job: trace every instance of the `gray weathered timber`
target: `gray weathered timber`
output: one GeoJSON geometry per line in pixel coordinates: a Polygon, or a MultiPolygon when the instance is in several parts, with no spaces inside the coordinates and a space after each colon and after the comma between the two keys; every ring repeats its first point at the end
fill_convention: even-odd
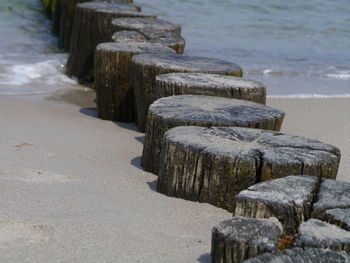
{"type": "Polygon", "coordinates": [[[338,226],[348,231],[350,231],[350,208],[343,209],[338,208],[334,209],[326,210],[323,215],[323,220],[330,223],[338,226]]]}
{"type": "Polygon", "coordinates": [[[323,249],[315,248],[304,248],[306,249],[298,248],[294,248],[288,249],[282,252],[268,253],[263,254],[251,259],[244,261],[244,263],[268,263],[266,262],[273,263],[350,263],[350,255],[343,251],[335,251],[323,249]]]}
{"type": "Polygon", "coordinates": [[[111,25],[111,20],[116,17],[154,17],[154,15],[140,13],[134,5],[130,4],[119,4],[100,2],[88,2],[86,3],[78,4],[76,8],[75,17],[72,32],[72,36],[69,55],[67,65],[67,74],[75,77],[81,82],[91,82],[93,79],[93,63],[95,48],[100,43],[112,41],[110,40],[114,32],[113,28],[111,25]]]}
{"type": "Polygon", "coordinates": [[[233,212],[233,205],[234,197],[241,191],[258,182],[276,178],[280,178],[292,174],[301,174],[320,177],[336,178],[340,157],[339,149],[330,145],[324,144],[318,141],[272,131],[256,129],[232,127],[214,127],[208,128],[188,126],[174,128],[165,133],[164,142],[161,153],[160,167],[157,187],[158,191],[167,195],[195,201],[210,203],[233,212]]]}
{"type": "Polygon", "coordinates": [[[141,17],[137,18],[117,18],[112,21],[112,25],[114,26],[115,31],[121,31],[130,30],[139,32],[145,35],[148,32],[171,32],[175,33],[178,35],[182,34],[181,33],[181,26],[170,22],[155,18],[144,18],[141,17]]]}
{"type": "Polygon", "coordinates": [[[163,32],[155,30],[154,31],[146,32],[145,34],[135,31],[122,30],[124,31],[118,31],[113,34],[112,39],[116,42],[120,43],[137,42],[143,42],[158,43],[173,49],[177,53],[181,54],[184,52],[185,44],[185,39],[181,36],[176,33],[172,32],[163,32]]]}
{"type": "Polygon", "coordinates": [[[349,252],[350,250],[350,232],[347,231],[337,226],[321,221],[317,219],[311,219],[306,222],[302,223],[299,228],[297,237],[295,240],[295,245],[301,247],[313,247],[329,249],[336,250],[343,250],[349,252]]]}
{"type": "Polygon", "coordinates": [[[124,31],[119,31],[115,32],[112,36],[112,40],[117,43],[132,43],[137,42],[137,43],[141,42],[142,43],[147,42],[147,40],[145,36],[143,34],[136,31],[122,30],[124,31]]]}
{"type": "Polygon", "coordinates": [[[258,103],[265,104],[266,102],[266,89],[264,85],[258,82],[250,80],[229,76],[213,74],[195,73],[170,73],[157,76],[156,79],[156,92],[158,97],[166,97],[175,95],[188,94],[225,97],[229,98],[240,99],[251,101],[258,103]]]}
{"type": "Polygon", "coordinates": [[[234,216],[241,216],[251,218],[265,218],[276,217],[282,223],[285,234],[291,234],[295,233],[301,223],[310,218],[313,200],[314,200],[318,186],[319,181],[317,177],[309,176],[288,176],[267,181],[256,184],[241,192],[234,198],[234,216]]]}
{"type": "Polygon", "coordinates": [[[164,133],[170,129],[177,126],[200,126],[204,127],[219,126],[233,126],[266,129],[279,131],[281,127],[284,116],[284,112],[256,103],[247,101],[210,96],[188,95],[179,95],[159,99],[150,106],[148,113],[142,159],[142,165],[146,171],[158,174],[159,168],[160,151],[163,141],[164,133]]]}
{"type": "Polygon", "coordinates": [[[323,220],[325,211],[329,209],[340,208],[350,208],[350,183],[346,182],[331,180],[323,180],[321,184],[317,202],[313,205],[313,217],[323,220]]]}
{"type": "Polygon", "coordinates": [[[151,103],[153,103],[157,98],[155,87],[156,81],[156,76],[164,73],[181,72],[209,73],[242,77],[242,69],[237,65],[223,60],[199,57],[187,56],[176,54],[145,54],[143,55],[138,55],[133,57],[133,65],[132,69],[133,73],[133,79],[137,112],[137,124],[139,131],[145,131],[148,110],[151,103]]]}
{"type": "Polygon", "coordinates": [[[273,222],[268,220],[244,218],[240,217],[237,217],[220,222],[212,228],[212,240],[211,247],[212,263],[239,263],[246,259],[250,258],[263,253],[276,251],[278,246],[278,237],[280,233],[279,226],[273,222]]]}
{"type": "MultiPolygon", "coordinates": [[[[90,0],[62,0],[61,5],[60,27],[59,32],[59,42],[62,47],[67,51],[69,51],[70,47],[72,29],[74,20],[76,6],[78,3],[82,3],[92,1],[90,0]]],[[[134,1],[130,0],[94,0],[94,2],[106,2],[124,4],[132,3],[134,1]]],[[[139,11],[142,9],[140,7],[136,6],[139,11]]],[[[44,0],[47,1],[49,0],[44,0]]]]}
{"type": "Polygon", "coordinates": [[[109,120],[129,122],[134,121],[133,92],[131,77],[131,70],[132,56],[136,54],[147,53],[175,53],[172,49],[163,46],[159,44],[145,43],[118,43],[110,42],[97,45],[95,60],[95,69],[94,73],[95,77],[95,84],[97,99],[98,116],[103,119],[109,120]]]}

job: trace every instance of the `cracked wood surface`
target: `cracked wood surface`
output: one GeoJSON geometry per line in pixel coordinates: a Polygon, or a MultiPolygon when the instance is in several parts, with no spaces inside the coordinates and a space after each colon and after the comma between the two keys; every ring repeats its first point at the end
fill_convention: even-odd
{"type": "Polygon", "coordinates": [[[213,74],[195,73],[170,73],[157,76],[156,79],[156,93],[159,98],[176,95],[189,94],[224,97],[236,99],[241,99],[263,104],[266,104],[266,89],[263,84],[255,81],[229,76],[213,74]]]}
{"type": "Polygon", "coordinates": [[[272,131],[233,127],[215,127],[207,128],[190,126],[192,127],[176,127],[165,133],[165,142],[161,154],[160,168],[157,187],[160,192],[170,196],[179,197],[190,200],[209,203],[233,211],[233,199],[241,191],[258,182],[293,174],[309,175],[318,177],[335,178],[338,170],[340,155],[338,148],[323,143],[318,141],[272,131]]]}
{"type": "Polygon", "coordinates": [[[146,171],[158,174],[159,169],[160,153],[163,142],[164,133],[170,129],[177,126],[201,126],[205,127],[218,126],[234,126],[276,130],[280,130],[285,113],[267,106],[248,101],[216,97],[192,95],[180,95],[159,99],[150,106],[148,113],[142,159],[142,165],[146,171]]]}
{"type": "Polygon", "coordinates": [[[244,260],[266,252],[272,252],[277,250],[278,244],[278,237],[280,233],[280,230],[278,225],[271,221],[262,219],[255,219],[239,217],[235,217],[221,222],[214,226],[212,230],[212,246],[211,250],[212,260],[213,263],[219,263],[223,262],[228,263],[239,263],[244,260]]]}
{"type": "Polygon", "coordinates": [[[117,17],[154,17],[154,15],[141,13],[138,7],[132,4],[119,4],[104,2],[89,2],[78,4],[76,7],[75,17],[72,32],[71,42],[69,55],[66,67],[67,67],[67,74],[75,77],[81,82],[91,82],[93,79],[93,68],[95,49],[98,44],[105,42],[110,42],[112,36],[115,31],[111,23],[112,20],[117,17]]]}
{"type": "Polygon", "coordinates": [[[295,241],[295,245],[301,247],[314,247],[328,249],[337,250],[350,251],[350,232],[347,231],[339,227],[322,221],[317,219],[311,219],[306,222],[302,223],[299,228],[297,237],[295,241]]]}
{"type": "Polygon", "coordinates": [[[135,92],[135,96],[137,111],[137,124],[139,131],[145,131],[148,110],[150,105],[157,99],[157,96],[155,88],[156,76],[164,73],[181,72],[186,72],[209,73],[225,75],[242,76],[242,70],[238,65],[223,60],[208,58],[187,56],[176,54],[145,54],[143,55],[138,55],[133,57],[133,64],[132,68],[133,74],[133,80],[135,92]]]}
{"type": "Polygon", "coordinates": [[[346,182],[331,180],[323,180],[321,184],[317,202],[314,204],[313,211],[313,217],[323,220],[324,215],[326,210],[330,209],[339,208],[350,208],[350,183],[346,182]]]}
{"type": "Polygon", "coordinates": [[[95,64],[95,68],[94,72],[95,78],[96,97],[98,117],[109,120],[128,122],[134,121],[134,103],[131,71],[131,66],[132,58],[135,54],[148,53],[175,53],[172,49],[163,46],[159,44],[145,43],[117,43],[111,42],[99,44],[96,49],[95,64]]]}
{"type": "Polygon", "coordinates": [[[184,51],[186,41],[183,37],[178,35],[177,33],[171,32],[165,32],[154,30],[155,31],[150,30],[146,32],[141,33],[137,31],[122,30],[124,31],[118,31],[114,33],[112,37],[113,41],[120,43],[139,42],[147,42],[161,44],[168,47],[173,49],[177,53],[182,54],[184,51]]]}
{"type": "Polygon", "coordinates": [[[265,218],[276,217],[282,223],[284,232],[286,234],[291,234],[296,233],[298,228],[301,223],[309,219],[311,214],[312,206],[318,186],[318,178],[311,176],[288,176],[286,177],[262,182],[252,186],[238,194],[234,200],[233,216],[242,216],[250,218],[265,218]]]}

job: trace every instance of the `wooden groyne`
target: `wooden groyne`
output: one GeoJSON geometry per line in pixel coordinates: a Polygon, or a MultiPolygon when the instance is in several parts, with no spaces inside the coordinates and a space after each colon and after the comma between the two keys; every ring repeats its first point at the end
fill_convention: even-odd
{"type": "Polygon", "coordinates": [[[186,41],[181,35],[181,26],[158,18],[155,14],[141,13],[141,7],[129,0],[42,0],[46,13],[53,21],[52,32],[58,36],[60,46],[69,53],[66,69],[67,74],[96,88],[98,117],[112,121],[135,122],[140,131],[146,131],[142,160],[144,169],[158,175],[157,191],[169,196],[213,204],[233,212],[233,217],[215,225],[212,231],[212,248],[211,253],[213,262],[266,262],[275,260],[284,262],[348,262],[350,247],[350,183],[335,181],[337,174],[341,155],[338,148],[318,141],[279,132],[284,118],[284,113],[266,105],[266,87],[261,83],[243,78],[243,69],[237,64],[223,60],[192,56],[184,53],[186,41]]]}

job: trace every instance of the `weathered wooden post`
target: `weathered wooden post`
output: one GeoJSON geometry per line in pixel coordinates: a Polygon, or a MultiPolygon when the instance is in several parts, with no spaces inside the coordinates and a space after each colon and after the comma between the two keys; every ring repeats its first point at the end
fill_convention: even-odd
{"type": "Polygon", "coordinates": [[[137,124],[139,131],[145,131],[148,109],[151,103],[153,103],[157,98],[155,87],[156,87],[156,76],[164,73],[181,72],[216,73],[216,74],[229,75],[241,77],[242,75],[242,70],[238,65],[223,60],[208,58],[187,56],[176,54],[160,54],[156,55],[152,54],[145,54],[141,55],[133,56],[133,78],[135,94],[135,98],[137,111],[137,124]]]}
{"type": "Polygon", "coordinates": [[[266,89],[264,85],[258,82],[235,77],[215,74],[193,73],[171,73],[167,74],[159,75],[156,78],[156,93],[158,98],[184,94],[189,94],[224,97],[236,99],[241,99],[263,104],[266,104],[266,89]]]}
{"type": "Polygon", "coordinates": [[[337,173],[340,159],[340,152],[337,148],[318,141],[267,130],[232,127],[213,127],[209,128],[189,126],[174,128],[165,133],[161,156],[157,190],[169,196],[178,197],[190,200],[210,203],[233,212],[234,208],[234,197],[241,191],[256,183],[293,174],[300,174],[314,176],[321,178],[335,178],[337,173]]]}
{"type": "Polygon", "coordinates": [[[263,253],[277,251],[278,247],[278,239],[281,231],[278,223],[273,220],[258,219],[254,219],[238,217],[234,217],[234,218],[223,221],[214,226],[212,230],[212,242],[211,247],[212,263],[239,263],[245,260],[263,253]]]}
{"type": "Polygon", "coordinates": [[[134,54],[149,53],[175,53],[172,49],[163,46],[159,44],[145,43],[117,43],[111,42],[113,43],[102,43],[97,46],[95,60],[95,84],[97,99],[98,116],[103,119],[118,121],[123,121],[130,122],[134,120],[133,93],[131,71],[132,58],[134,54]]]}
{"type": "Polygon", "coordinates": [[[67,63],[67,74],[75,77],[81,82],[89,82],[93,81],[93,63],[95,48],[100,43],[111,41],[111,38],[114,31],[110,21],[117,17],[154,17],[154,15],[145,14],[138,12],[138,8],[130,4],[119,4],[99,2],[89,2],[77,5],[72,33],[70,52],[67,63]]]}
{"type": "Polygon", "coordinates": [[[280,130],[284,116],[284,112],[263,105],[248,101],[225,98],[209,96],[189,95],[179,95],[158,99],[149,107],[142,158],[142,166],[146,171],[158,174],[159,169],[160,153],[163,142],[164,133],[170,129],[177,126],[199,126],[206,127],[219,126],[246,127],[275,130],[280,130]]]}
{"type": "Polygon", "coordinates": [[[256,184],[241,192],[234,198],[233,209],[233,216],[241,216],[249,218],[266,218],[275,217],[283,224],[284,233],[288,235],[295,234],[300,224],[310,218],[312,209],[313,202],[316,196],[319,185],[317,177],[309,176],[287,176],[285,177],[267,181],[256,184]]]}
{"type": "Polygon", "coordinates": [[[127,30],[118,31],[113,34],[112,39],[116,42],[120,43],[137,42],[143,42],[158,43],[173,49],[177,53],[182,54],[184,51],[186,42],[184,38],[173,32],[164,32],[156,30],[149,30],[142,33],[137,31],[127,30]]]}
{"type": "MultiPolygon", "coordinates": [[[[74,18],[76,6],[78,3],[82,3],[92,1],[90,0],[62,0],[61,7],[61,11],[59,35],[59,41],[63,48],[67,51],[69,51],[70,46],[72,29],[73,25],[74,18]]],[[[131,0],[94,0],[94,2],[104,2],[113,3],[126,4],[134,2],[131,0]]],[[[43,0],[46,1],[50,1],[48,0],[43,0]]]]}

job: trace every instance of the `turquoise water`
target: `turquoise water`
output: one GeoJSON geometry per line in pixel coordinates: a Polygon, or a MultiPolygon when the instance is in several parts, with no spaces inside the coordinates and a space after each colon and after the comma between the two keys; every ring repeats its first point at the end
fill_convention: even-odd
{"type": "Polygon", "coordinates": [[[136,0],[143,6],[143,10],[156,12],[160,17],[182,25],[183,34],[187,41],[186,53],[189,54],[222,58],[240,64],[246,72],[245,76],[262,82],[267,85],[269,95],[309,96],[320,95],[350,95],[350,0],[294,0],[290,1],[272,0],[251,0],[247,1],[229,0],[136,0]]]}
{"type": "MultiPolygon", "coordinates": [[[[350,96],[350,0],[295,0],[291,1],[263,0],[237,1],[237,0],[136,0],[135,3],[140,4],[145,12],[157,13],[159,17],[182,25],[183,35],[187,39],[186,53],[190,55],[198,55],[225,59],[237,63],[244,68],[245,77],[263,82],[268,87],[268,95],[277,96],[350,96]]],[[[44,92],[75,85],[73,81],[62,74],[67,55],[59,52],[56,47],[56,40],[50,33],[50,23],[43,14],[40,0],[0,0],[0,93],[23,93],[44,92]]]]}

